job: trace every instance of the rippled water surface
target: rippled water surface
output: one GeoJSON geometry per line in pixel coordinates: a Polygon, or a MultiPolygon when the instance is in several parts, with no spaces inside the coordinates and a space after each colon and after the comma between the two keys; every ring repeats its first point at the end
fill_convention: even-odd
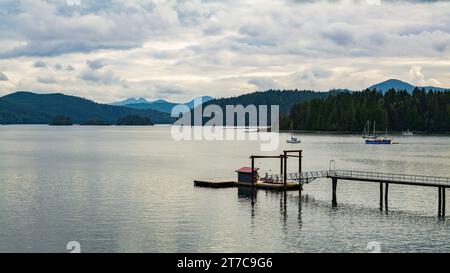
{"type": "MultiPolygon", "coordinates": [[[[368,242],[379,242],[384,252],[450,252],[450,226],[447,220],[437,220],[437,189],[394,185],[390,186],[390,210],[388,214],[379,211],[379,184],[340,181],[338,185],[338,208],[331,208],[331,182],[325,178],[306,186],[300,202],[298,192],[279,193],[259,191],[253,204],[247,194],[236,189],[215,189],[195,188],[192,180],[200,178],[226,178],[235,176],[234,169],[249,165],[249,154],[259,154],[259,143],[251,141],[185,141],[177,142],[172,140],[169,127],[77,127],[57,128],[46,126],[0,126],[0,252],[65,252],[68,241],[79,241],[83,252],[365,252],[368,242]]],[[[396,137],[397,145],[364,145],[360,136],[302,135],[300,147],[304,150],[304,170],[326,170],[331,159],[336,160],[336,168],[450,177],[450,137],[417,136],[411,137],[396,137]]],[[[257,161],[263,172],[278,172],[279,161],[257,161]]],[[[289,135],[282,135],[278,154],[284,149],[294,147],[283,142],[289,135]]],[[[294,172],[297,163],[292,158],[288,169],[294,172]]]]}

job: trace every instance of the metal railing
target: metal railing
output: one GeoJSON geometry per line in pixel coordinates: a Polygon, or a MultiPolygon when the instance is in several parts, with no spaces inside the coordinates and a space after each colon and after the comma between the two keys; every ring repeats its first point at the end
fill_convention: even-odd
{"type": "Polygon", "coordinates": [[[307,184],[310,183],[315,180],[315,179],[328,177],[329,171],[323,170],[319,171],[314,171],[306,172],[302,172],[299,177],[300,179],[298,180],[307,184]]]}
{"type": "MultiPolygon", "coordinates": [[[[363,180],[378,181],[398,183],[437,186],[450,187],[450,178],[448,177],[427,176],[404,174],[384,173],[363,171],[345,170],[321,170],[319,171],[313,171],[298,173],[291,173],[287,174],[287,179],[291,181],[299,181],[307,184],[319,178],[336,178],[345,179],[345,178],[357,180],[359,179],[363,180]]],[[[266,179],[274,183],[283,183],[283,175],[279,174],[275,174],[273,175],[269,175],[266,179]]]]}
{"type": "Polygon", "coordinates": [[[355,179],[374,180],[391,182],[406,183],[413,184],[434,185],[450,187],[450,178],[448,177],[427,176],[419,175],[402,174],[386,173],[372,172],[364,171],[342,170],[331,170],[327,172],[329,177],[348,178],[355,179]]]}
{"type": "MultiPolygon", "coordinates": [[[[311,172],[293,173],[288,173],[287,176],[287,180],[290,181],[300,181],[304,183],[309,183],[318,178],[324,178],[328,177],[328,171],[313,171],[311,172]]],[[[281,174],[272,174],[270,175],[269,175],[265,178],[262,180],[273,183],[283,183],[284,181],[284,176],[281,174]]]]}

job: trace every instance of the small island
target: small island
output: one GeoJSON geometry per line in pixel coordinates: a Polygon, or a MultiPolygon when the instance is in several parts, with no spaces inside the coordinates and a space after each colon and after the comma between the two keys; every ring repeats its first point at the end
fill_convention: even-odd
{"type": "Polygon", "coordinates": [[[54,118],[50,124],[48,125],[53,126],[72,126],[73,124],[73,122],[71,118],[63,115],[61,115],[54,117],[54,118]]]}
{"type": "Polygon", "coordinates": [[[129,116],[124,117],[120,119],[119,119],[116,125],[119,126],[149,126],[154,125],[153,123],[148,117],[136,115],[131,115],[129,116]]]}

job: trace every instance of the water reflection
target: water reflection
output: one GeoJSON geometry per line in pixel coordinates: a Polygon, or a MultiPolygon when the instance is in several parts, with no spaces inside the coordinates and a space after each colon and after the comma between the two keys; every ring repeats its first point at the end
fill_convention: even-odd
{"type": "MultiPolygon", "coordinates": [[[[435,189],[391,185],[389,191],[391,202],[389,215],[379,212],[379,186],[375,183],[339,183],[338,192],[339,210],[331,208],[331,183],[325,179],[306,185],[300,198],[297,191],[284,193],[259,190],[252,195],[250,188],[237,189],[202,189],[193,187],[192,181],[201,178],[224,178],[235,177],[234,169],[248,165],[248,156],[259,150],[259,142],[172,141],[169,127],[156,126],[151,128],[97,128],[77,127],[60,129],[46,126],[0,126],[0,207],[0,252],[10,251],[29,252],[65,251],[66,242],[74,240],[79,241],[84,252],[122,251],[127,252],[318,252],[364,252],[367,243],[375,239],[382,242],[384,252],[450,252],[450,222],[436,219],[437,198],[435,189]]],[[[336,159],[337,168],[445,176],[450,176],[450,137],[417,137],[401,140],[402,144],[388,147],[373,147],[362,144],[360,136],[304,135],[301,146],[304,151],[304,170],[319,170],[328,167],[329,159],[336,159]]],[[[260,166],[263,170],[278,169],[278,163],[263,161],[260,166]]],[[[292,162],[287,169],[295,171],[298,167],[292,162]]],[[[279,152],[289,147],[282,142],[279,152]]]]}
{"type": "Polygon", "coordinates": [[[250,202],[251,206],[251,216],[252,220],[254,219],[255,215],[255,205],[257,198],[257,190],[247,187],[238,187],[238,199],[243,200],[247,200],[250,202]]]}

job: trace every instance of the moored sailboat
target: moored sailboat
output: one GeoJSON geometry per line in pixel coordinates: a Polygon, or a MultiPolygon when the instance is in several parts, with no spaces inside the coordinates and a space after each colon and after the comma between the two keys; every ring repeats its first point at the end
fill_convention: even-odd
{"type": "Polygon", "coordinates": [[[374,123],[373,136],[367,136],[365,140],[365,144],[390,144],[392,143],[392,139],[388,138],[387,135],[387,130],[386,128],[386,133],[384,137],[378,137],[376,133],[376,121],[374,121],[374,123]]]}

